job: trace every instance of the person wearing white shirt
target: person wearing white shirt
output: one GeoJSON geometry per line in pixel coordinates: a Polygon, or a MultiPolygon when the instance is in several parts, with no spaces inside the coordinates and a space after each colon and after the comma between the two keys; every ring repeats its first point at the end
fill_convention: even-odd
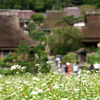
{"type": "Polygon", "coordinates": [[[73,72],[78,75],[78,71],[79,67],[78,62],[77,63],[73,65],[73,72]]]}
{"type": "Polygon", "coordinates": [[[96,63],[94,65],[94,69],[98,71],[99,71],[100,65],[100,64],[96,63]]]}

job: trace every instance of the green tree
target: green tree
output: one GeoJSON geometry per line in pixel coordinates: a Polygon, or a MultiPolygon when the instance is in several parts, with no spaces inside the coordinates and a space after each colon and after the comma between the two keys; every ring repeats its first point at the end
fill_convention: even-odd
{"type": "Polygon", "coordinates": [[[43,21],[44,17],[42,14],[33,14],[32,16],[31,14],[31,19],[35,21],[37,21],[41,23],[43,21]]]}
{"type": "Polygon", "coordinates": [[[71,25],[75,22],[81,19],[85,19],[84,16],[81,16],[76,18],[75,19],[73,15],[69,16],[65,16],[62,18],[63,19],[56,23],[57,24],[64,23],[68,25],[71,25]]]}
{"type": "Polygon", "coordinates": [[[61,5],[60,0],[55,0],[54,8],[55,10],[59,10],[62,9],[61,5]]]}
{"type": "Polygon", "coordinates": [[[79,6],[85,4],[92,5],[97,7],[100,8],[99,0],[0,0],[0,8],[3,9],[1,8],[6,9],[12,9],[16,8],[25,9],[29,9],[37,11],[46,11],[48,9],[58,9],[56,10],[71,6],[79,6]],[[16,6],[17,4],[17,8],[16,6]]]}
{"type": "Polygon", "coordinates": [[[28,23],[28,28],[31,30],[35,30],[36,27],[34,22],[33,21],[28,23]]]}
{"type": "Polygon", "coordinates": [[[39,30],[31,30],[30,34],[29,32],[30,37],[34,40],[40,41],[45,40],[45,33],[43,31],[39,30]]]}
{"type": "Polygon", "coordinates": [[[55,54],[65,54],[70,51],[77,50],[81,45],[81,34],[79,30],[78,29],[71,26],[67,26],[69,27],[55,28],[52,30],[53,34],[54,35],[47,35],[46,38],[46,42],[50,47],[52,53],[55,54]]]}

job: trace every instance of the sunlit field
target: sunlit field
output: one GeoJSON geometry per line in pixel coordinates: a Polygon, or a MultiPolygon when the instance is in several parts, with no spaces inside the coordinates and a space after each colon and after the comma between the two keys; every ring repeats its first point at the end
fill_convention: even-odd
{"type": "Polygon", "coordinates": [[[100,75],[99,73],[95,73],[91,75],[88,71],[81,74],[80,71],[78,76],[77,76],[73,74],[70,75],[57,73],[56,72],[54,73],[52,72],[46,75],[44,74],[39,73],[39,74],[35,76],[29,73],[27,73],[22,75],[18,75],[10,76],[0,75],[0,100],[100,100],[100,75]]]}

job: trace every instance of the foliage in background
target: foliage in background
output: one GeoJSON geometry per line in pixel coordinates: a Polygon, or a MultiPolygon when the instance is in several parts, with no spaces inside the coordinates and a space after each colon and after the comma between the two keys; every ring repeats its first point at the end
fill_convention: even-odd
{"type": "Polygon", "coordinates": [[[62,9],[68,7],[72,7],[84,5],[92,5],[96,7],[96,8],[100,8],[100,4],[99,0],[1,0],[0,3],[0,9],[13,9],[17,8],[18,9],[22,9],[27,10],[25,9],[35,10],[37,12],[38,11],[39,12],[43,12],[47,10],[48,9],[53,9],[57,10],[58,9],[62,9]]]}
{"type": "Polygon", "coordinates": [[[45,40],[45,33],[43,31],[39,30],[31,30],[29,34],[32,39],[34,40],[41,41],[45,40]]]}
{"type": "Polygon", "coordinates": [[[31,14],[31,19],[35,21],[38,21],[40,23],[43,21],[44,17],[42,14],[33,14],[32,16],[31,14]]]}
{"type": "Polygon", "coordinates": [[[28,27],[30,30],[29,36],[34,40],[37,41],[42,41],[40,42],[45,41],[45,34],[47,33],[39,29],[38,25],[33,21],[32,21],[28,23],[28,27]]]}
{"type": "Polygon", "coordinates": [[[80,49],[81,43],[81,35],[80,31],[76,28],[70,26],[68,27],[54,28],[52,31],[53,35],[51,35],[51,34],[46,36],[46,42],[50,47],[51,52],[54,54],[62,54],[63,55],[70,51],[77,50],[79,47],[80,49]]]}
{"type": "Polygon", "coordinates": [[[33,21],[28,23],[28,28],[31,30],[35,30],[36,28],[36,26],[34,22],[33,21]]]}

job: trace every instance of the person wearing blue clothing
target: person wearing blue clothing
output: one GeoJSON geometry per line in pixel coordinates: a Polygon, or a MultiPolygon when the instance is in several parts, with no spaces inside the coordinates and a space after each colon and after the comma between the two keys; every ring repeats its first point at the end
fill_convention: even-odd
{"type": "Polygon", "coordinates": [[[91,62],[90,68],[89,66],[89,70],[91,73],[92,74],[94,70],[94,66],[91,62]]]}

